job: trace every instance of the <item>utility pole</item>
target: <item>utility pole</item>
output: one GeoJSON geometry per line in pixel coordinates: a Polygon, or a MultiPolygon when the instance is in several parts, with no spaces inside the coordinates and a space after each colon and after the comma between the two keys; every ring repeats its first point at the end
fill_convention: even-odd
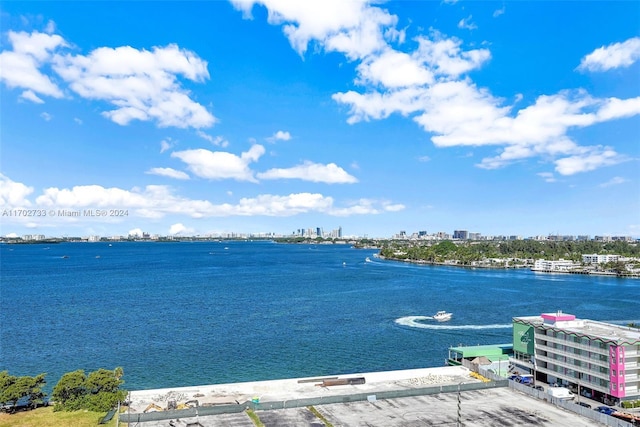
{"type": "Polygon", "coordinates": [[[461,412],[461,397],[460,384],[462,383],[458,383],[457,402],[457,427],[464,427],[464,425],[462,421],[461,412]]]}

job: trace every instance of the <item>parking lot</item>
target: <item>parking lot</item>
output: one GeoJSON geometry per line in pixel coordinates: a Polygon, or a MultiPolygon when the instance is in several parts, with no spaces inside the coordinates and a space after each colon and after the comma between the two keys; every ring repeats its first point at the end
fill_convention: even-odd
{"type": "MultiPolygon", "coordinates": [[[[334,426],[381,427],[456,426],[459,420],[467,427],[519,426],[523,425],[544,426],[601,426],[601,424],[555,406],[542,400],[535,399],[506,387],[464,392],[460,392],[460,405],[458,405],[458,393],[448,393],[383,400],[377,400],[319,405],[313,406],[319,416],[306,407],[272,410],[259,410],[255,413],[266,427],[292,427],[305,426],[322,427],[326,425],[322,418],[334,426]]],[[[246,412],[235,414],[226,414],[177,420],[167,420],[130,424],[131,426],[152,427],[184,426],[191,425],[212,426],[254,427],[254,423],[246,412]]]]}

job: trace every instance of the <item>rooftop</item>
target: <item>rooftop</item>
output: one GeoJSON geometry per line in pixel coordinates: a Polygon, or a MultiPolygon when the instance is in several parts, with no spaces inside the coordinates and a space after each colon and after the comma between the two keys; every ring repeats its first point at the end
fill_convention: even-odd
{"type": "Polygon", "coordinates": [[[491,360],[497,356],[508,355],[513,353],[513,344],[509,343],[509,344],[482,345],[472,346],[466,346],[452,347],[448,350],[451,352],[456,352],[462,354],[462,357],[469,358],[480,356],[486,356],[491,360]]]}
{"type": "Polygon", "coordinates": [[[560,331],[581,337],[587,337],[593,340],[597,340],[618,345],[640,345],[640,329],[586,319],[578,319],[573,315],[560,312],[541,314],[540,316],[514,317],[514,321],[526,323],[539,327],[560,331]]]}

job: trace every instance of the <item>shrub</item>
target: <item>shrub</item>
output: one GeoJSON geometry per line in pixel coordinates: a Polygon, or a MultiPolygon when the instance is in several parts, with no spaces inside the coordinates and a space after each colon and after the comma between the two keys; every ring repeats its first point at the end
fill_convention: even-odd
{"type": "Polygon", "coordinates": [[[123,373],[121,368],[117,368],[113,371],[102,369],[92,372],[87,376],[82,369],[65,374],[54,388],[53,394],[53,398],[55,402],[54,411],[67,411],[86,410],[98,412],[107,411],[126,398],[126,391],[119,389],[119,386],[124,382],[120,379],[123,373]]]}

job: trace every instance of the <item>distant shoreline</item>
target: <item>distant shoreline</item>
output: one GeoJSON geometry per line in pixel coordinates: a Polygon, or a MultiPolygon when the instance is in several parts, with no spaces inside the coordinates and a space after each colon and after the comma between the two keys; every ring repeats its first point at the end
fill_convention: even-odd
{"type": "Polygon", "coordinates": [[[422,265],[445,266],[472,269],[502,270],[521,269],[526,269],[531,267],[524,265],[492,266],[494,265],[469,265],[459,264],[454,261],[446,262],[440,262],[424,260],[412,260],[400,258],[386,257],[379,254],[377,258],[381,259],[414,264],[422,265]]]}
{"type": "Polygon", "coordinates": [[[445,266],[472,269],[504,270],[521,269],[528,269],[534,273],[555,274],[567,274],[608,277],[640,279],[640,274],[621,274],[608,272],[586,271],[568,271],[535,269],[526,265],[510,265],[504,266],[482,265],[467,265],[459,264],[454,261],[446,262],[439,262],[424,260],[413,260],[388,257],[381,255],[376,255],[380,259],[422,265],[445,266]]]}

